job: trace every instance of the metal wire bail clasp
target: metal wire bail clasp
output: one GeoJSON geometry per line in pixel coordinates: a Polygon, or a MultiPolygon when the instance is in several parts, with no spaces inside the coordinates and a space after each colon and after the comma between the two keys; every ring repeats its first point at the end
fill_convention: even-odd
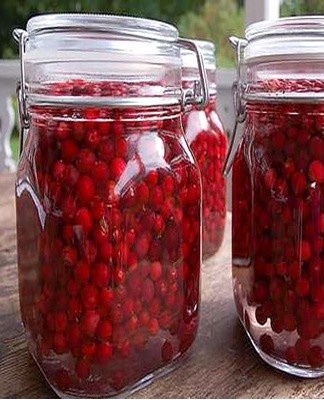
{"type": "Polygon", "coordinates": [[[224,165],[222,173],[226,177],[229,173],[232,167],[237,146],[236,139],[238,124],[244,122],[246,115],[245,106],[243,102],[243,96],[245,89],[245,85],[242,80],[241,71],[242,64],[241,61],[242,57],[242,53],[248,42],[244,39],[232,36],[228,39],[236,51],[237,77],[233,84],[232,89],[234,104],[235,118],[235,122],[234,127],[224,165]]]}
{"type": "Polygon", "coordinates": [[[28,38],[28,34],[25,30],[16,28],[13,32],[13,36],[19,45],[20,71],[20,81],[18,82],[17,89],[18,109],[20,126],[19,147],[19,154],[20,156],[23,148],[24,138],[24,130],[29,128],[30,124],[30,120],[29,115],[27,109],[26,81],[25,72],[25,55],[26,45],[28,38]]]}
{"type": "Polygon", "coordinates": [[[202,53],[198,46],[194,41],[187,39],[179,38],[178,41],[181,47],[185,48],[195,53],[197,60],[200,82],[196,81],[193,88],[183,89],[182,100],[182,106],[190,105],[195,104],[199,110],[205,108],[208,103],[209,97],[209,90],[208,83],[207,74],[202,53]]]}

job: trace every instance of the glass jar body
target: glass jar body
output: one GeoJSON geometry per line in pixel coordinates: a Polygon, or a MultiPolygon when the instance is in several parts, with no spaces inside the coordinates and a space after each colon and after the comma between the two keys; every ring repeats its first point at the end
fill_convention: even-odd
{"type": "Polygon", "coordinates": [[[226,184],[225,179],[222,175],[222,169],[225,157],[227,146],[227,138],[222,124],[216,110],[216,99],[213,95],[209,101],[208,105],[203,110],[199,110],[193,107],[187,112],[183,114],[182,120],[185,134],[191,149],[197,161],[200,170],[202,183],[202,246],[203,260],[209,257],[217,252],[223,240],[226,218],[226,184]]]}
{"type": "MultiPolygon", "coordinates": [[[[247,117],[243,137],[233,164],[233,216],[232,237],[233,285],[235,301],[240,319],[254,347],[264,360],[274,367],[299,376],[312,377],[324,375],[324,345],[323,326],[324,316],[322,312],[324,304],[323,243],[324,198],[323,194],[324,172],[324,107],[322,103],[292,102],[255,102],[247,105],[247,117]]],[[[290,92],[308,91],[309,81],[289,82],[290,92]]],[[[311,82],[311,90],[321,83],[311,82]]]]}
{"type": "MultiPolygon", "coordinates": [[[[73,106],[59,107],[41,106],[29,108],[32,119],[17,173],[16,192],[19,285],[22,320],[27,334],[30,352],[53,389],[61,396],[92,397],[114,396],[123,391],[130,391],[167,369],[190,347],[196,335],[199,315],[201,248],[201,192],[199,171],[185,140],[181,126],[179,107],[129,108],[84,106],[80,108],[77,97],[73,106]]],[[[63,92],[71,90],[71,95],[97,92],[90,83],[80,89],[83,83],[79,80],[64,86],[63,92]]],[[[58,96],[61,83],[54,90],[58,96]]]]}

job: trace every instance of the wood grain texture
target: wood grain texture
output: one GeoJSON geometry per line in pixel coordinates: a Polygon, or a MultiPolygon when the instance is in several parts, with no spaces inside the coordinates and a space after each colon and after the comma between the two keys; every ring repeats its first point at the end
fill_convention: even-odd
{"type": "MultiPolygon", "coordinates": [[[[187,359],[179,364],[178,368],[171,373],[155,381],[149,386],[135,393],[132,397],[141,398],[278,398],[324,398],[324,379],[307,380],[295,378],[276,371],[262,362],[251,347],[237,318],[232,295],[230,263],[231,252],[230,243],[230,214],[229,214],[223,246],[217,255],[206,262],[202,270],[202,290],[201,321],[198,336],[187,359]]],[[[17,282],[16,249],[14,195],[14,177],[10,174],[0,175],[0,398],[51,398],[56,397],[54,393],[48,386],[28,352],[19,313],[19,304],[17,282]]]]}

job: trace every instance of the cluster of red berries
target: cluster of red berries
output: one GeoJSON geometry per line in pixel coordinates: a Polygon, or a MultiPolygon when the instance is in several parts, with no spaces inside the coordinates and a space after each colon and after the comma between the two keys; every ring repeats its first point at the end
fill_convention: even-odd
{"type": "Polygon", "coordinates": [[[227,139],[221,122],[217,114],[216,109],[215,99],[211,99],[204,110],[199,111],[194,107],[188,112],[183,114],[183,124],[186,136],[200,169],[202,182],[202,250],[204,259],[216,253],[222,242],[225,228],[226,210],[226,186],[225,179],[222,175],[222,169],[226,153],[227,145],[227,139]]]}
{"type": "MultiPolygon", "coordinates": [[[[201,251],[200,246],[200,181],[199,170],[188,153],[185,139],[182,133],[179,113],[165,109],[79,108],[76,98],[76,108],[56,108],[37,107],[31,110],[31,126],[18,172],[17,193],[17,215],[20,293],[22,317],[27,330],[32,338],[31,350],[51,384],[59,391],[90,395],[108,395],[131,387],[147,375],[180,356],[189,348],[195,337],[198,323],[201,251]]],[[[124,85],[102,83],[93,85],[79,80],[53,86],[50,94],[65,95],[99,95],[113,95],[118,96],[125,92],[124,85]]]]}
{"type": "MultiPolygon", "coordinates": [[[[256,344],[262,351],[283,362],[302,368],[323,368],[324,364],[324,198],[324,107],[320,104],[292,103],[248,104],[245,134],[234,163],[233,178],[233,280],[237,307],[242,320],[256,344]]],[[[307,81],[287,82],[287,90],[297,92],[314,91],[314,86],[307,81]]],[[[282,89],[276,80],[273,85],[282,89]]],[[[319,88],[323,91],[323,82],[319,88]]],[[[272,88],[272,81],[267,85],[272,88]]]]}

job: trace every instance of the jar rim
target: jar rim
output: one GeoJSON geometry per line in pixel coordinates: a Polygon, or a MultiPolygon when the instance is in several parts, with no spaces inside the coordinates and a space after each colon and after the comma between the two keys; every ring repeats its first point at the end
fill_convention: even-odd
{"type": "MultiPolygon", "coordinates": [[[[210,41],[204,40],[192,40],[200,49],[204,60],[205,66],[207,70],[215,70],[216,66],[216,55],[215,57],[216,49],[214,43],[210,41]]],[[[195,54],[191,51],[184,48],[180,49],[181,56],[182,68],[191,68],[198,69],[197,60],[195,54]]]]}
{"type": "Polygon", "coordinates": [[[244,60],[250,63],[255,61],[285,59],[324,59],[323,47],[324,43],[324,15],[318,16],[303,16],[279,18],[275,20],[262,21],[254,23],[248,26],[245,31],[245,37],[247,41],[244,50],[244,60]]]}
{"type": "Polygon", "coordinates": [[[265,20],[250,24],[246,29],[245,34],[246,38],[249,42],[253,40],[272,35],[285,35],[314,34],[324,33],[324,15],[306,15],[302,16],[296,16],[280,18],[273,20],[265,20]]]}
{"type": "Polygon", "coordinates": [[[116,32],[131,36],[138,38],[153,40],[157,40],[165,42],[174,42],[178,40],[178,31],[176,27],[165,22],[151,19],[127,16],[122,15],[86,13],[51,13],[34,16],[28,20],[26,29],[29,35],[38,35],[52,31],[57,31],[72,30],[81,31],[116,32]]]}

